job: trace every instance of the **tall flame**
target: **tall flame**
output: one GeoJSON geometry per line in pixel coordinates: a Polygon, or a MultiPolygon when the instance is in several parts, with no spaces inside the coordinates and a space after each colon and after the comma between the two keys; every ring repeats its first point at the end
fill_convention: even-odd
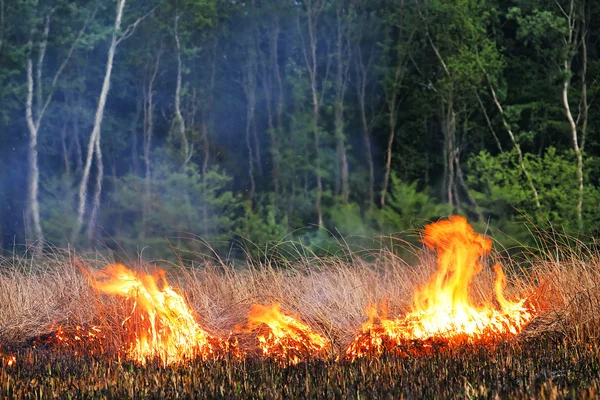
{"type": "Polygon", "coordinates": [[[260,329],[263,324],[268,327],[267,332],[258,334],[259,347],[265,357],[271,357],[284,362],[292,364],[296,364],[303,359],[318,356],[323,354],[329,346],[329,341],[322,336],[315,332],[308,326],[296,319],[281,312],[279,303],[274,303],[269,306],[257,304],[252,307],[249,313],[247,327],[248,332],[260,329]]]}
{"type": "Polygon", "coordinates": [[[226,343],[222,340],[214,338],[201,328],[195,320],[192,312],[181,295],[176,292],[166,281],[165,272],[160,270],[154,275],[142,273],[137,273],[120,264],[112,264],[93,274],[97,278],[93,283],[95,289],[102,293],[121,296],[133,302],[133,308],[129,317],[123,324],[127,329],[129,336],[129,348],[127,349],[129,357],[142,363],[149,359],[158,358],[165,364],[169,364],[193,357],[210,355],[226,343]]]}
{"type": "Polygon", "coordinates": [[[427,247],[437,252],[437,271],[423,287],[416,291],[411,312],[403,318],[389,319],[378,314],[373,306],[367,312],[370,320],[362,326],[361,332],[348,347],[346,354],[350,359],[372,353],[381,353],[385,348],[397,346],[403,342],[412,340],[464,338],[471,339],[519,333],[534,316],[534,310],[525,306],[525,299],[512,302],[506,299],[503,293],[506,283],[506,278],[499,263],[493,267],[496,273],[495,294],[499,308],[492,304],[487,303],[478,305],[471,301],[469,289],[474,277],[483,268],[478,260],[492,249],[492,241],[476,233],[464,217],[454,216],[449,219],[426,226],[423,241],[427,247]]]}

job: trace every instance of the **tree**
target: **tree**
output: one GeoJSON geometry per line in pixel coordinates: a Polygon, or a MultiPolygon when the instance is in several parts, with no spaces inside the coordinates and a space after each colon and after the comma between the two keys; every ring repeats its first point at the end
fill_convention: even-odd
{"type": "MultiPolygon", "coordinates": [[[[371,138],[371,124],[368,120],[367,113],[367,89],[374,80],[372,76],[376,74],[374,69],[378,56],[376,48],[364,45],[374,39],[371,35],[376,35],[380,28],[380,22],[375,16],[373,12],[366,12],[363,8],[367,4],[358,4],[356,10],[355,23],[353,24],[352,41],[354,44],[353,52],[354,58],[355,82],[360,118],[360,122],[365,159],[367,164],[369,184],[368,193],[368,201],[369,207],[375,205],[375,168],[372,151],[371,138]]],[[[382,193],[383,203],[385,203],[385,197],[386,189],[382,193]]],[[[389,160],[389,167],[386,162],[386,170],[391,167],[391,157],[389,160]]]]}
{"type": "Polygon", "coordinates": [[[105,105],[110,88],[110,83],[115,53],[118,45],[124,40],[130,37],[134,32],[139,23],[149,15],[152,11],[139,18],[121,33],[121,26],[126,0],[117,0],[116,13],[110,46],[108,52],[105,73],[96,111],[93,128],[89,139],[85,164],[79,190],[78,223],[78,227],[73,234],[79,234],[84,221],[87,197],[87,189],[93,156],[96,156],[97,175],[91,214],[89,220],[88,232],[93,235],[97,215],[100,205],[100,197],[102,189],[103,172],[103,165],[101,148],[100,143],[100,135],[105,105]]]}
{"type": "Polygon", "coordinates": [[[409,9],[411,3],[406,0],[399,0],[395,8],[388,19],[384,44],[386,53],[384,57],[388,68],[384,74],[382,85],[385,95],[388,118],[388,136],[385,154],[385,167],[382,188],[380,194],[380,207],[385,206],[392,165],[392,152],[397,131],[398,114],[401,92],[407,72],[407,66],[410,60],[414,36],[416,32],[415,20],[411,20],[409,9]]]}
{"type": "Polygon", "coordinates": [[[336,145],[336,150],[338,161],[339,179],[341,182],[341,191],[342,199],[344,204],[348,203],[350,194],[349,181],[349,167],[344,130],[344,101],[347,84],[350,65],[349,59],[351,50],[348,38],[350,22],[347,9],[348,5],[345,0],[338,0],[335,11],[335,24],[336,28],[335,45],[336,68],[334,86],[335,90],[334,107],[334,125],[336,145]]]}
{"type": "Polygon", "coordinates": [[[38,137],[42,121],[51,102],[60,77],[83,36],[97,9],[88,12],[88,16],[83,25],[75,37],[68,39],[71,43],[59,67],[54,73],[48,88],[44,89],[43,70],[50,33],[51,22],[57,8],[74,6],[74,4],[65,4],[57,3],[51,8],[45,9],[39,5],[34,11],[35,15],[32,17],[27,50],[26,70],[27,82],[27,93],[25,107],[25,114],[29,136],[29,144],[28,161],[29,167],[28,214],[32,220],[36,243],[36,249],[39,254],[43,248],[44,242],[40,216],[40,209],[38,199],[39,178],[38,157],[38,137]],[[36,42],[36,49],[34,50],[34,36],[38,37],[37,30],[39,25],[43,26],[41,34],[36,42]],[[38,51],[35,66],[35,78],[34,80],[33,51],[38,51]]]}
{"type": "Polygon", "coordinates": [[[315,209],[317,214],[317,226],[323,227],[323,213],[322,208],[323,184],[321,166],[321,136],[319,123],[320,121],[320,108],[321,102],[318,85],[319,85],[319,72],[318,67],[319,63],[317,50],[318,46],[318,30],[327,0],[307,0],[304,5],[305,9],[307,31],[306,35],[302,32],[302,28],[300,20],[300,13],[298,13],[298,30],[301,40],[301,48],[303,55],[309,78],[311,96],[312,100],[312,130],[314,141],[314,151],[315,163],[314,168],[317,188],[316,189],[315,209]]]}

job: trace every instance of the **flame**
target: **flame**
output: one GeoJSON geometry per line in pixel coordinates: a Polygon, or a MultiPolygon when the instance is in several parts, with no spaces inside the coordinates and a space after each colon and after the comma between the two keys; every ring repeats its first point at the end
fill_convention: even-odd
{"type": "Polygon", "coordinates": [[[247,331],[255,331],[266,325],[266,333],[259,333],[257,337],[263,356],[292,364],[297,364],[303,359],[323,355],[330,344],[328,340],[314,331],[308,326],[294,318],[281,312],[279,303],[274,303],[269,306],[256,304],[252,306],[248,316],[247,331]]]}
{"type": "Polygon", "coordinates": [[[494,289],[499,308],[489,303],[477,305],[471,301],[469,288],[475,275],[483,269],[478,259],[490,252],[492,245],[491,240],[476,233],[464,217],[456,216],[426,226],[423,242],[429,248],[437,252],[437,271],[423,287],[416,291],[411,312],[403,318],[389,319],[384,315],[380,315],[373,306],[366,311],[370,319],[362,327],[360,332],[347,349],[346,356],[352,359],[369,354],[380,354],[386,350],[397,348],[403,343],[414,340],[449,339],[464,339],[471,340],[519,333],[534,317],[534,308],[525,306],[526,299],[515,301],[508,301],[503,294],[507,279],[499,263],[493,267],[496,274],[494,289]]]}
{"type": "Polygon", "coordinates": [[[127,328],[129,347],[126,352],[131,359],[144,363],[149,359],[158,358],[166,365],[199,356],[206,357],[212,355],[221,348],[229,346],[227,342],[213,337],[199,326],[183,297],[179,294],[167,283],[164,271],[160,270],[154,275],[135,272],[120,264],[112,264],[92,274],[97,278],[92,284],[100,293],[121,296],[133,302],[133,308],[130,315],[122,324],[127,328]]]}

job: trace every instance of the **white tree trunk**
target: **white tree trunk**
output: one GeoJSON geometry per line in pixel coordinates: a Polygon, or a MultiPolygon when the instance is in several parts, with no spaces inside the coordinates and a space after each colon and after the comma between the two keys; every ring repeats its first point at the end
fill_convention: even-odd
{"type": "Polygon", "coordinates": [[[177,77],[176,82],[175,105],[176,118],[182,143],[183,156],[184,160],[183,165],[184,171],[187,167],[187,164],[191,157],[191,153],[186,133],[185,122],[181,110],[181,97],[182,75],[182,70],[181,47],[178,31],[178,23],[179,15],[175,16],[174,32],[177,52],[177,77]]]}
{"type": "Polygon", "coordinates": [[[576,155],[576,168],[578,192],[578,196],[576,210],[576,215],[578,227],[581,230],[583,226],[582,212],[584,183],[583,182],[583,157],[581,148],[579,144],[577,123],[574,118],[570,108],[568,95],[572,72],[571,68],[572,64],[571,51],[578,47],[577,38],[577,24],[575,8],[575,1],[571,0],[568,14],[563,10],[569,27],[568,34],[565,39],[568,49],[567,56],[563,61],[562,70],[563,76],[562,103],[571,131],[573,148],[576,155]]]}
{"type": "MultiPolygon", "coordinates": [[[[123,12],[126,0],[118,0],[117,9],[111,43],[108,54],[105,75],[97,108],[93,129],[89,140],[86,159],[82,178],[79,189],[78,226],[74,233],[79,233],[83,224],[86,209],[87,189],[93,156],[95,151],[100,149],[100,134],[103,115],[109,89],[115,51],[120,41],[119,34],[123,12]]],[[[96,185],[95,199],[100,197],[102,187],[101,183],[96,185]]],[[[98,164],[98,173],[102,176],[102,166],[98,164]]],[[[97,211],[93,211],[91,216],[95,217],[97,211]]]]}
{"type": "Polygon", "coordinates": [[[26,117],[29,134],[29,150],[28,159],[30,176],[29,176],[28,199],[28,213],[33,222],[33,226],[36,242],[36,252],[43,250],[43,234],[41,226],[39,209],[38,196],[39,177],[37,144],[38,130],[39,126],[33,121],[33,93],[34,89],[32,60],[28,57],[27,64],[27,70],[28,90],[26,104],[26,117]]]}
{"type": "Polygon", "coordinates": [[[564,78],[562,96],[562,101],[566,116],[570,126],[572,139],[573,148],[575,152],[577,161],[576,170],[577,175],[578,195],[576,211],[578,227],[581,229],[583,225],[582,215],[583,193],[583,161],[582,152],[578,142],[578,137],[577,126],[570,109],[568,97],[568,92],[570,81],[570,75],[566,74],[568,70],[570,73],[570,62],[566,59],[564,62],[564,71],[567,76],[564,78]]]}

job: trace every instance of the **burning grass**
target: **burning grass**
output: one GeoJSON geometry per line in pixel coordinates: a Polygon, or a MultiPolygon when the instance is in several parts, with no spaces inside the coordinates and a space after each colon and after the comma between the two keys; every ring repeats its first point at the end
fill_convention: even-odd
{"type": "Polygon", "coordinates": [[[171,268],[170,275],[150,265],[133,270],[110,260],[90,261],[58,253],[34,265],[21,260],[1,260],[6,265],[0,274],[0,357],[0,397],[27,393],[27,388],[51,396],[81,393],[89,397],[169,397],[193,392],[200,396],[260,397],[403,396],[463,397],[500,395],[565,394],[571,390],[592,395],[599,385],[597,332],[600,300],[600,255],[577,241],[573,246],[548,246],[546,251],[522,261],[490,255],[491,241],[473,232],[462,218],[431,225],[423,239],[429,250],[413,249],[420,262],[409,265],[389,250],[368,255],[349,252],[337,258],[306,257],[295,264],[266,261],[240,269],[224,264],[171,268]],[[59,368],[68,368],[70,375],[59,373],[59,368]]]}

